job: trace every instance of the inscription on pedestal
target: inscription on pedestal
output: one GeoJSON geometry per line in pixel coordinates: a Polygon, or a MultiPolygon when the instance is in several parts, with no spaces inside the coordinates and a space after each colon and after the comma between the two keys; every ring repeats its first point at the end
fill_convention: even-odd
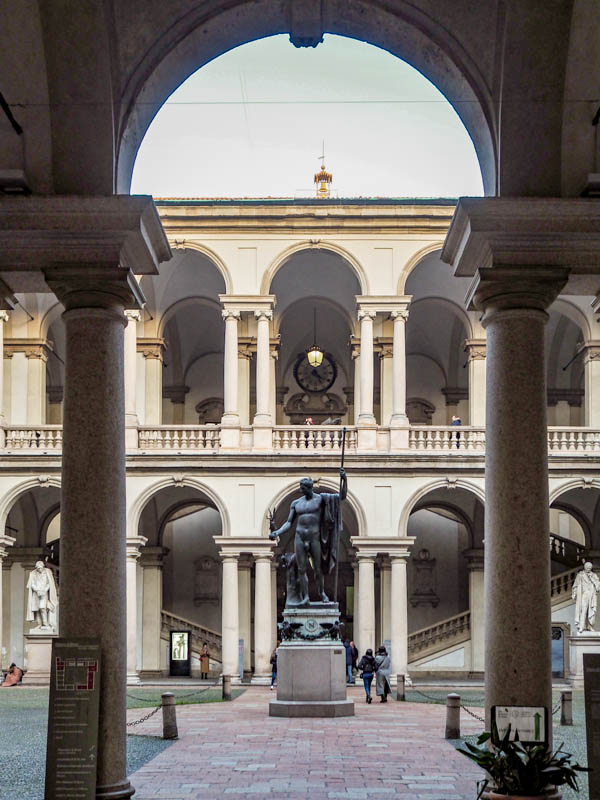
{"type": "Polygon", "coordinates": [[[100,645],[98,639],[60,638],[53,640],[51,668],[46,769],[45,800],[94,800],[96,787],[100,674],[100,645]]]}
{"type": "Polygon", "coordinates": [[[600,763],[600,655],[585,653],[583,657],[585,707],[588,765],[595,768],[588,775],[590,800],[600,800],[600,771],[597,767],[600,763]]]}

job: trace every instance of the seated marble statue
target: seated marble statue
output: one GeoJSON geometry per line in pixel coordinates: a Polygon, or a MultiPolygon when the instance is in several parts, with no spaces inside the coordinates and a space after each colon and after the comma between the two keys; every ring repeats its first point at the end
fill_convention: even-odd
{"type": "Polygon", "coordinates": [[[321,602],[330,602],[324,590],[324,575],[332,572],[336,565],[341,516],[340,502],[347,496],[347,482],[345,470],[340,468],[341,485],[339,493],[318,493],[314,491],[312,478],[303,478],[300,482],[301,497],[291,503],[288,519],[279,529],[274,530],[271,515],[271,526],[270,539],[276,539],[291,529],[295,521],[296,527],[294,542],[295,568],[297,569],[298,593],[297,597],[286,599],[286,607],[304,607],[309,605],[309,588],[307,571],[310,557],[317,588],[317,593],[321,602]]]}
{"type": "Polygon", "coordinates": [[[3,682],[1,685],[1,688],[7,688],[18,684],[21,679],[23,675],[23,671],[20,667],[19,669],[13,661],[10,666],[3,682]]]}
{"type": "Polygon", "coordinates": [[[58,603],[56,588],[52,571],[44,565],[43,561],[38,561],[29,576],[27,584],[27,602],[26,621],[32,621],[38,624],[31,629],[35,631],[43,631],[56,632],[56,611],[58,603]]]}

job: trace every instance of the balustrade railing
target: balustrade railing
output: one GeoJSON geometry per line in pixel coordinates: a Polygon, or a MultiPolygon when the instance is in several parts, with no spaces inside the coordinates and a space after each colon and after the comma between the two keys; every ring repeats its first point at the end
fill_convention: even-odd
{"type": "Polygon", "coordinates": [[[408,653],[413,659],[433,647],[439,648],[445,644],[449,646],[460,639],[466,640],[470,631],[470,611],[466,611],[432,625],[409,634],[408,639],[408,653]]]}
{"type": "Polygon", "coordinates": [[[550,453],[579,453],[600,450],[600,430],[581,427],[562,428],[553,426],[548,428],[548,448],[550,453]]]}
{"type": "Polygon", "coordinates": [[[410,426],[409,431],[409,449],[421,451],[443,451],[459,455],[467,451],[485,452],[485,428],[481,427],[461,426],[410,426]]]}
{"type": "Polygon", "coordinates": [[[568,567],[573,568],[581,563],[585,550],[583,546],[572,540],[567,539],[557,534],[550,533],[550,551],[552,559],[568,567]]]}
{"type": "Polygon", "coordinates": [[[143,427],[139,428],[138,437],[138,446],[140,450],[173,450],[177,451],[188,450],[215,451],[219,449],[220,435],[220,428],[214,425],[198,426],[177,425],[179,426],[163,426],[143,427]]]}
{"type": "MultiPolygon", "coordinates": [[[[342,426],[325,426],[276,426],[273,430],[273,449],[279,451],[291,450],[319,454],[329,451],[340,451],[342,446],[343,432],[342,426]]],[[[356,428],[350,426],[346,431],[346,450],[356,450],[357,438],[356,428]]]]}
{"type": "Polygon", "coordinates": [[[9,427],[5,430],[5,449],[9,451],[16,450],[25,450],[37,452],[46,451],[60,451],[62,448],[62,425],[46,425],[44,426],[31,426],[9,427]]]}
{"type": "Polygon", "coordinates": [[[561,602],[566,599],[569,599],[571,596],[573,584],[579,568],[575,568],[556,575],[551,578],[551,598],[553,603],[561,602]]]}

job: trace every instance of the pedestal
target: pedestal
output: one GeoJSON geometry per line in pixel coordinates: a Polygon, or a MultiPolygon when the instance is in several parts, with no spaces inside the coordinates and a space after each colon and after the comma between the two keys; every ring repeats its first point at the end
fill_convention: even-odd
{"type": "Polygon", "coordinates": [[[354,703],[346,696],[346,662],[345,649],[339,637],[339,611],[336,603],[314,603],[305,608],[285,609],[282,629],[283,643],[278,649],[277,678],[277,699],[270,702],[269,709],[270,716],[287,717],[337,717],[354,715],[354,703]]]}
{"type": "Polygon", "coordinates": [[[22,681],[24,685],[49,685],[50,681],[52,642],[59,634],[41,633],[30,633],[24,635],[25,641],[24,666],[25,670],[22,681]]]}
{"type": "Polygon", "coordinates": [[[574,689],[584,689],[583,656],[584,653],[591,653],[600,655],[600,632],[585,632],[587,633],[569,637],[570,657],[571,672],[570,675],[570,683],[574,689]]]}

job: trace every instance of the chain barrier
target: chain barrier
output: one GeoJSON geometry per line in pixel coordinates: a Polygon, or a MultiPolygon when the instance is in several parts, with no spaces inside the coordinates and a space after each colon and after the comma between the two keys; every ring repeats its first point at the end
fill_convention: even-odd
{"type": "Polygon", "coordinates": [[[140,724],[147,721],[149,719],[154,715],[161,709],[161,704],[155,708],[149,713],[142,717],[136,720],[126,723],[126,727],[132,727],[140,724]]]}
{"type": "Polygon", "coordinates": [[[435,703],[442,704],[447,703],[445,698],[434,697],[426,694],[420,691],[413,687],[412,690],[423,697],[435,703]]]}
{"type": "Polygon", "coordinates": [[[465,706],[461,704],[461,708],[465,711],[471,716],[475,719],[485,724],[485,719],[476,714],[465,706]]]}
{"type": "Polygon", "coordinates": [[[552,711],[552,716],[553,716],[560,710],[561,706],[561,702],[559,699],[559,701],[555,707],[552,711]]]}

